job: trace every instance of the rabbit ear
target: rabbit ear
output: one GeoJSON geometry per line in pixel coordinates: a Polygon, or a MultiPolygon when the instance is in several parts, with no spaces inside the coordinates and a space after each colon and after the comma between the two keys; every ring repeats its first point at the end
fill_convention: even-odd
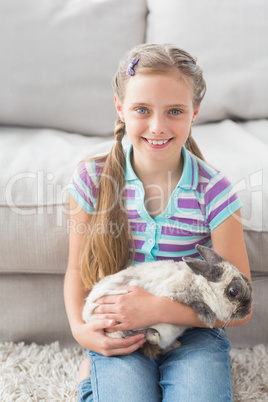
{"type": "Polygon", "coordinates": [[[210,264],[204,260],[196,259],[189,257],[183,257],[182,259],[196,274],[204,276],[208,281],[213,282],[218,282],[221,278],[223,273],[223,269],[220,267],[210,264]]]}
{"type": "Polygon", "coordinates": [[[211,248],[199,245],[198,243],[195,248],[196,248],[198,252],[206,262],[212,265],[218,264],[225,261],[225,260],[216,253],[211,248]]]}

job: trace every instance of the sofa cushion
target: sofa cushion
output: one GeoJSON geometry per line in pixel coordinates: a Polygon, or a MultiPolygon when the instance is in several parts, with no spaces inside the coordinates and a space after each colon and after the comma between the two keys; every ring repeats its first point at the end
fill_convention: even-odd
{"type": "Polygon", "coordinates": [[[268,26],[267,22],[268,12],[268,2],[264,0],[238,0],[234,1],[230,0],[221,1],[207,0],[202,1],[192,0],[148,0],[149,16],[148,14],[147,42],[164,43],[172,43],[188,51],[198,58],[198,62],[203,67],[208,89],[197,122],[201,123],[221,120],[227,118],[247,120],[261,118],[268,118],[268,82],[267,78],[268,64],[268,26]]]}
{"type": "MultiPolygon", "coordinates": [[[[34,342],[40,344],[47,344],[56,341],[68,345],[75,342],[67,319],[64,305],[63,290],[63,285],[64,279],[63,275],[33,275],[29,274],[17,275],[2,274],[0,283],[1,309],[0,342],[4,342],[8,341],[19,342],[23,341],[27,344],[34,342]]],[[[39,400],[29,395],[33,395],[29,389],[28,398],[21,395],[20,399],[26,401],[39,400]]],[[[46,397],[43,401],[47,400],[54,401],[63,399],[46,397]]],[[[11,396],[9,400],[19,400],[11,396]]]]}
{"type": "Polygon", "coordinates": [[[0,166],[1,175],[0,182],[0,220],[2,229],[0,233],[0,272],[11,273],[64,273],[67,267],[68,253],[68,195],[67,186],[71,180],[73,172],[78,163],[92,153],[106,152],[110,149],[113,142],[112,137],[108,142],[106,138],[90,137],[46,129],[29,129],[0,127],[0,147],[1,151],[0,166]]]}
{"type": "Polygon", "coordinates": [[[268,212],[267,208],[268,202],[268,161],[267,157],[268,153],[268,120],[253,121],[239,124],[227,120],[220,123],[201,125],[193,127],[193,135],[201,149],[206,159],[213,165],[217,167],[224,172],[234,185],[236,191],[243,204],[241,212],[245,238],[250,264],[251,270],[257,272],[264,272],[268,275],[268,212]]]}
{"type": "Polygon", "coordinates": [[[245,124],[238,124],[229,120],[222,121],[224,122],[197,126],[192,129],[193,135],[203,153],[206,160],[213,165],[222,170],[234,185],[237,193],[243,204],[243,225],[245,230],[264,231],[268,232],[268,210],[264,207],[268,202],[268,183],[267,179],[268,165],[268,137],[255,134],[253,127],[257,126],[260,133],[267,134],[268,130],[268,120],[253,122],[249,125],[245,124]]]}
{"type": "Polygon", "coordinates": [[[123,0],[82,0],[78,1],[42,0],[9,0],[0,2],[0,24],[1,28],[0,43],[1,54],[0,77],[0,124],[34,127],[47,127],[93,135],[108,135],[112,133],[116,115],[114,106],[111,82],[120,58],[127,50],[136,44],[144,41],[147,8],[144,0],[136,0],[131,2],[123,0]]]}

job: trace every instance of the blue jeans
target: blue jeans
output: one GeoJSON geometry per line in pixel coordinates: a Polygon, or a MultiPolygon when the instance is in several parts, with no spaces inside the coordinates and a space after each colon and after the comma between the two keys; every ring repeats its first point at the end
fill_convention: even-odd
{"type": "Polygon", "coordinates": [[[91,370],[90,377],[82,381],[78,386],[78,402],[85,402],[95,401],[104,402],[176,402],[180,401],[187,402],[226,402],[233,401],[231,373],[231,364],[229,352],[231,347],[225,329],[190,328],[178,339],[183,345],[154,360],[147,357],[137,351],[129,355],[107,357],[91,351],[87,351],[91,362],[91,370]]]}

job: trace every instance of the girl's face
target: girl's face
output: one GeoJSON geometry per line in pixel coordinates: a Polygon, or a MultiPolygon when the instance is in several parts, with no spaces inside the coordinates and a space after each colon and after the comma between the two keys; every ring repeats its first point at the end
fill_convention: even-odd
{"type": "Polygon", "coordinates": [[[192,88],[184,81],[179,72],[164,74],[137,74],[130,78],[127,84],[124,102],[121,104],[115,99],[116,108],[120,118],[125,121],[126,131],[133,146],[134,163],[144,163],[146,157],[146,161],[167,161],[169,167],[172,163],[177,164],[180,159],[181,148],[185,143],[189,134],[192,122],[197,116],[199,109],[194,110],[192,96],[192,88]]]}

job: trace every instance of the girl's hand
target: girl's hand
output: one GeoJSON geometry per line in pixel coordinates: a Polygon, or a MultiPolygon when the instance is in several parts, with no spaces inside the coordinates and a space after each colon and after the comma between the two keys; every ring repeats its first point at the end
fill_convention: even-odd
{"type": "Polygon", "coordinates": [[[102,297],[95,302],[101,305],[96,307],[94,311],[96,319],[112,319],[118,324],[108,329],[108,332],[112,332],[122,330],[130,330],[143,328],[160,322],[157,316],[157,308],[156,308],[159,298],[139,287],[135,286],[121,286],[116,290],[127,290],[128,294],[118,295],[108,295],[102,297]]]}
{"type": "Polygon", "coordinates": [[[91,322],[86,324],[82,323],[76,328],[73,335],[79,344],[85,348],[106,356],[121,355],[126,355],[131,353],[135,351],[143,345],[146,340],[143,334],[139,334],[128,338],[122,339],[118,339],[110,338],[106,336],[104,330],[111,328],[116,323],[112,320],[101,319],[103,320],[95,320],[91,322]]]}

